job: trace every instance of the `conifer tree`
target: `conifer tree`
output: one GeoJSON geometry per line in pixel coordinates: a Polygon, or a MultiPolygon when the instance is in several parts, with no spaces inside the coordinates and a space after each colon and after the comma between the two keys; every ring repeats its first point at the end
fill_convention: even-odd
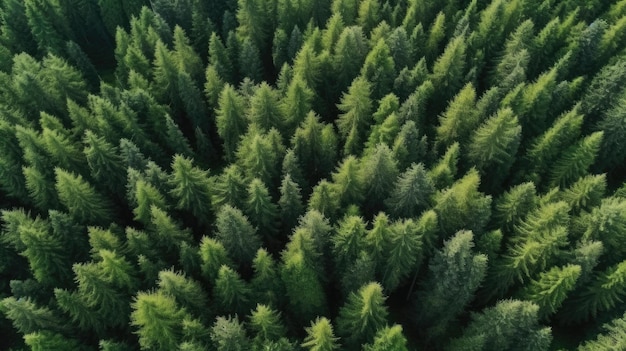
{"type": "Polygon", "coordinates": [[[626,336],[623,331],[626,330],[625,316],[623,317],[613,319],[612,321],[603,325],[604,332],[599,334],[594,340],[587,340],[577,348],[578,351],[609,350],[621,347],[626,341],[626,336]]]}
{"type": "Polygon", "coordinates": [[[267,83],[263,82],[256,90],[250,101],[250,109],[247,116],[250,120],[251,123],[254,123],[264,130],[270,130],[271,128],[275,128],[282,132],[283,128],[284,119],[279,104],[279,99],[277,94],[267,83]]]}
{"type": "Polygon", "coordinates": [[[310,351],[331,351],[339,349],[340,345],[337,341],[339,339],[334,335],[332,323],[325,317],[317,317],[317,319],[311,322],[311,326],[306,328],[307,335],[304,342],[300,345],[310,351]]]}
{"type": "MultiPolygon", "coordinates": [[[[337,153],[337,139],[333,127],[320,121],[319,117],[313,112],[309,112],[305,120],[295,132],[291,140],[294,155],[300,163],[302,170],[306,176],[309,184],[315,184],[321,178],[329,174],[335,165],[335,161],[337,153]]],[[[297,175],[292,172],[289,173],[294,177],[297,175]]]]}
{"type": "Polygon", "coordinates": [[[342,336],[345,341],[345,345],[351,349],[358,349],[364,343],[373,342],[376,332],[387,324],[388,311],[384,303],[387,298],[383,295],[382,286],[377,283],[370,283],[365,285],[356,293],[351,293],[346,302],[340,309],[337,321],[338,334],[342,336]]]}
{"type": "Polygon", "coordinates": [[[391,215],[398,218],[410,218],[415,216],[428,206],[431,201],[430,197],[434,194],[434,185],[422,163],[416,165],[414,164],[398,177],[393,189],[385,203],[386,207],[391,215]]]}
{"type": "Polygon", "coordinates": [[[220,94],[216,111],[216,119],[217,131],[224,143],[224,147],[225,157],[227,161],[233,161],[234,157],[240,137],[244,134],[247,123],[244,114],[244,103],[243,99],[235,89],[230,84],[226,84],[220,94]]]}
{"type": "Polygon", "coordinates": [[[344,153],[346,156],[351,154],[358,155],[362,143],[365,137],[365,128],[369,125],[372,112],[372,103],[370,97],[372,93],[371,86],[367,79],[359,77],[353,81],[347,93],[344,93],[341,102],[338,107],[342,113],[337,121],[337,124],[340,134],[344,140],[344,153]]]}
{"type": "Polygon", "coordinates": [[[21,333],[28,334],[43,330],[59,330],[57,323],[58,317],[48,308],[39,306],[29,298],[17,299],[13,296],[4,298],[0,302],[0,306],[6,318],[11,320],[13,327],[21,333]]]}
{"type": "Polygon", "coordinates": [[[540,274],[539,279],[533,281],[523,289],[520,295],[529,301],[533,302],[539,306],[538,316],[542,318],[554,313],[558,310],[561,304],[567,297],[569,292],[574,289],[577,280],[581,273],[581,267],[577,265],[570,265],[562,267],[555,267],[546,272],[540,274]]]}
{"type": "Polygon", "coordinates": [[[386,244],[388,254],[381,270],[382,274],[381,282],[386,290],[390,292],[399,287],[410,274],[417,271],[422,259],[423,241],[418,224],[409,219],[401,222],[396,222],[391,226],[387,246],[386,244]]]}
{"type": "Polygon", "coordinates": [[[285,119],[286,125],[290,128],[285,130],[290,131],[290,132],[298,126],[304,121],[312,107],[312,102],[314,97],[314,93],[307,85],[300,75],[296,75],[291,81],[288,87],[284,98],[281,102],[282,113],[285,119]]]}
{"type": "Polygon", "coordinates": [[[598,153],[603,139],[603,132],[596,132],[580,140],[576,145],[570,146],[561,156],[556,162],[551,171],[551,180],[550,184],[553,186],[560,185],[565,186],[570,184],[577,179],[587,173],[587,169],[593,164],[598,153]]]}
{"type": "Polygon", "coordinates": [[[226,168],[223,171],[216,180],[212,198],[212,207],[217,210],[224,205],[230,205],[237,208],[244,208],[244,200],[246,197],[246,186],[244,178],[240,168],[236,165],[231,165],[226,168]]]}
{"type": "Polygon", "coordinates": [[[324,179],[323,178],[312,190],[312,192],[308,202],[308,209],[317,211],[329,218],[334,219],[340,207],[340,198],[335,186],[331,183],[324,179]]]}
{"type": "Polygon", "coordinates": [[[215,322],[211,328],[210,337],[216,350],[221,351],[238,351],[249,350],[251,346],[242,322],[240,322],[237,316],[233,317],[229,316],[227,317],[219,316],[215,321],[215,322]]]}
{"type": "Polygon", "coordinates": [[[211,211],[212,180],[208,177],[208,172],[200,169],[192,164],[192,160],[179,155],[175,155],[172,161],[172,173],[168,182],[172,188],[170,193],[177,201],[177,208],[190,211],[199,221],[206,221],[211,211]]]}
{"type": "Polygon", "coordinates": [[[100,183],[104,183],[108,189],[117,194],[121,193],[123,188],[125,172],[125,168],[122,159],[119,155],[119,151],[117,147],[111,144],[103,138],[88,130],[85,134],[84,138],[85,148],[82,150],[88,162],[92,177],[100,183]]]}
{"type": "Polygon", "coordinates": [[[343,205],[354,204],[360,204],[363,198],[362,189],[363,191],[363,185],[359,176],[360,174],[360,164],[358,159],[351,155],[345,158],[338,166],[335,172],[332,173],[332,178],[334,187],[340,200],[343,205]]]}
{"type": "Polygon", "coordinates": [[[389,147],[384,144],[379,144],[374,151],[363,159],[361,166],[361,181],[364,186],[365,192],[365,204],[366,208],[370,213],[374,213],[382,209],[382,205],[387,195],[393,187],[393,183],[389,180],[395,180],[398,174],[397,163],[389,147]]]}
{"type": "Polygon", "coordinates": [[[418,318],[419,324],[427,329],[427,336],[436,338],[446,334],[447,330],[463,310],[468,303],[472,301],[475,292],[486,275],[487,267],[487,256],[483,254],[474,254],[473,249],[473,234],[469,231],[459,231],[449,240],[444,243],[444,247],[436,252],[429,265],[429,274],[422,290],[417,293],[418,318]]]}
{"type": "Polygon", "coordinates": [[[600,312],[613,309],[621,300],[625,292],[624,280],[623,276],[626,268],[626,263],[622,262],[618,264],[611,266],[604,271],[596,274],[590,282],[563,307],[563,316],[566,321],[576,321],[585,320],[590,317],[594,317],[600,312]]]}
{"type": "Polygon", "coordinates": [[[140,292],[136,297],[132,305],[133,311],[131,315],[131,324],[137,328],[137,333],[139,337],[139,342],[142,348],[151,348],[157,350],[167,350],[176,349],[182,337],[182,323],[187,313],[176,304],[174,297],[161,292],[148,293],[144,292],[140,292]]]}
{"type": "Polygon", "coordinates": [[[111,214],[111,207],[108,200],[95,192],[92,186],[79,175],[75,175],[60,168],[55,168],[56,182],[55,186],[61,203],[68,209],[70,213],[77,221],[85,223],[100,223],[105,224],[109,222],[111,214]]]}
{"type": "Polygon", "coordinates": [[[442,231],[445,236],[449,236],[461,229],[466,229],[471,230],[475,233],[482,233],[491,215],[491,196],[482,193],[477,190],[480,183],[480,177],[475,169],[472,169],[462,178],[453,184],[451,187],[440,192],[435,197],[435,210],[438,216],[442,231]]]}
{"type": "MultiPolygon", "coordinates": [[[[393,86],[396,75],[396,69],[394,61],[389,48],[384,39],[379,39],[379,40],[366,57],[360,75],[368,81],[372,83],[371,97],[378,100],[384,96],[393,86]]],[[[369,0],[362,3],[362,5],[375,0],[369,0]]]]}
{"type": "Polygon", "coordinates": [[[315,237],[310,231],[304,230],[296,230],[286,248],[282,253],[282,264],[280,268],[280,275],[285,287],[289,305],[294,316],[298,320],[303,322],[309,320],[322,313],[326,307],[326,297],[322,285],[321,278],[318,273],[319,257],[319,252],[315,246],[315,237]]]}
{"type": "Polygon", "coordinates": [[[497,187],[502,180],[508,175],[508,171],[512,164],[521,140],[521,136],[522,128],[519,123],[517,118],[510,109],[505,109],[497,112],[474,131],[469,148],[469,157],[473,164],[484,173],[489,172],[491,179],[491,188],[497,187]]]}
{"type": "Polygon", "coordinates": [[[207,237],[203,237],[200,246],[201,269],[203,277],[208,281],[213,284],[217,278],[219,270],[223,266],[227,266],[234,267],[234,266],[224,246],[220,241],[207,237]]]}
{"type": "Polygon", "coordinates": [[[452,341],[447,348],[451,350],[498,350],[514,348],[521,344],[534,350],[548,350],[552,340],[551,329],[538,324],[538,306],[530,302],[515,300],[502,300],[493,307],[486,308],[479,314],[473,315],[472,321],[465,329],[461,337],[452,341]]]}
{"type": "Polygon", "coordinates": [[[626,114],[626,97],[623,96],[611,109],[605,112],[603,117],[597,124],[596,129],[603,132],[602,143],[598,155],[597,163],[601,165],[604,169],[615,167],[624,162],[623,156],[626,151],[621,142],[626,134],[626,130],[623,123],[624,117],[626,114]]]}
{"type": "Polygon", "coordinates": [[[245,209],[245,211],[252,223],[256,225],[264,237],[270,238],[276,233],[277,229],[278,208],[276,204],[273,203],[269,193],[269,191],[263,182],[255,178],[250,183],[248,187],[248,194],[245,209]]]}
{"type": "Polygon", "coordinates": [[[501,227],[509,230],[520,221],[532,210],[537,206],[537,199],[535,185],[531,182],[526,182],[512,187],[498,198],[495,203],[495,208],[494,218],[501,227]]]}
{"type": "Polygon", "coordinates": [[[276,308],[283,306],[285,298],[284,294],[285,290],[283,283],[280,278],[279,268],[270,254],[264,248],[260,248],[257,253],[252,263],[254,274],[250,284],[251,289],[256,292],[256,302],[264,304],[276,308]],[[262,292],[261,295],[257,292],[262,292]]]}
{"type": "Polygon", "coordinates": [[[464,73],[466,61],[466,49],[465,38],[461,37],[452,38],[448,43],[444,51],[435,62],[433,67],[432,80],[434,86],[439,91],[441,91],[437,94],[446,98],[459,89],[461,85],[464,73]]]}
{"type": "Polygon", "coordinates": [[[277,311],[272,309],[265,305],[257,304],[256,309],[253,310],[250,316],[250,326],[255,333],[257,338],[261,340],[277,340],[286,335],[286,329],[280,319],[280,313],[277,311]]]}
{"type": "Polygon", "coordinates": [[[224,246],[232,258],[239,263],[251,262],[256,252],[261,245],[260,239],[255,228],[250,224],[248,220],[241,211],[228,205],[224,205],[217,214],[216,221],[216,225],[217,229],[216,236],[224,246]]]}
{"type": "Polygon", "coordinates": [[[297,223],[297,218],[304,213],[304,207],[302,201],[301,189],[297,183],[293,181],[290,174],[286,174],[283,178],[280,189],[280,198],[278,202],[280,210],[280,218],[281,220],[283,233],[290,233],[297,223]]]}
{"type": "Polygon", "coordinates": [[[377,331],[376,335],[374,339],[373,343],[364,345],[363,350],[368,351],[408,351],[407,344],[407,340],[403,333],[403,327],[397,324],[390,327],[385,327],[377,331]]]}
{"type": "Polygon", "coordinates": [[[223,265],[219,270],[215,283],[214,292],[214,300],[216,303],[219,311],[228,313],[233,312],[238,314],[245,315],[249,310],[251,306],[252,291],[250,289],[249,285],[240,276],[238,272],[227,266],[223,265]]]}
{"type": "MultiPolygon", "coordinates": [[[[368,52],[365,36],[361,28],[357,26],[351,26],[345,28],[337,40],[334,49],[334,54],[332,57],[332,66],[336,76],[336,92],[343,92],[358,75],[368,52]]],[[[348,2],[354,2],[354,0],[335,0],[335,3],[343,1],[348,2]]],[[[343,17],[344,23],[349,24],[350,22],[347,18],[343,17]]]]}
{"type": "Polygon", "coordinates": [[[469,82],[450,102],[446,110],[439,118],[439,124],[436,129],[437,135],[436,140],[438,144],[448,147],[454,142],[467,143],[471,132],[478,125],[479,121],[475,111],[476,93],[473,85],[469,82]]]}

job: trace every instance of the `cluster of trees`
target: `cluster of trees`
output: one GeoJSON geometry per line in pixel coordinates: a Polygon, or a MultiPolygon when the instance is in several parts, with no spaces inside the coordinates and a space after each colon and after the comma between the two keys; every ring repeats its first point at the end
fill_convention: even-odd
{"type": "Polygon", "coordinates": [[[626,87],[626,0],[447,0],[0,0],[0,346],[11,350],[311,350],[545,350],[552,349],[611,350],[626,348],[626,87]]]}

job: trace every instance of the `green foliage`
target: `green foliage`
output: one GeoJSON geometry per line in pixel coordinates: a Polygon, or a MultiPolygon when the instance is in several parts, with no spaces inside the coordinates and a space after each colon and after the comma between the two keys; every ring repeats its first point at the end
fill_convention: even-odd
{"type": "Polygon", "coordinates": [[[318,317],[315,321],[311,322],[311,326],[306,328],[307,336],[302,344],[303,347],[310,351],[331,351],[339,349],[340,346],[337,341],[339,339],[334,335],[332,323],[325,317],[318,317]]]}
{"type": "Polygon", "coordinates": [[[256,252],[261,245],[260,239],[256,229],[250,223],[240,210],[225,204],[220,210],[217,215],[216,222],[216,237],[224,246],[230,255],[237,263],[251,262],[256,252]]]}
{"type": "Polygon", "coordinates": [[[499,302],[493,307],[486,308],[479,314],[475,314],[460,338],[453,340],[447,348],[451,350],[491,350],[514,349],[548,350],[552,339],[551,330],[547,327],[543,327],[538,324],[538,306],[530,302],[515,300],[504,300],[499,302]]]}
{"type": "Polygon", "coordinates": [[[96,224],[101,223],[108,223],[111,215],[111,207],[107,199],[98,194],[89,183],[84,180],[81,175],[76,175],[59,168],[55,168],[56,182],[55,186],[61,203],[67,208],[72,216],[79,222],[96,224]]]}
{"type": "Polygon", "coordinates": [[[436,252],[429,265],[429,273],[428,280],[423,284],[423,288],[417,293],[418,318],[420,325],[427,328],[428,337],[437,337],[446,334],[447,329],[455,320],[464,309],[467,304],[472,301],[475,292],[480,285],[487,272],[487,256],[473,253],[473,234],[469,231],[460,231],[444,244],[442,250],[436,252]]]}
{"type": "Polygon", "coordinates": [[[357,350],[361,344],[373,341],[377,331],[387,324],[388,311],[384,303],[386,298],[383,294],[382,287],[379,283],[370,283],[365,285],[357,292],[351,293],[346,302],[339,312],[337,323],[338,333],[342,336],[346,346],[357,350]]]}
{"type": "Polygon", "coordinates": [[[364,350],[369,351],[408,351],[407,344],[407,340],[403,334],[403,328],[399,325],[394,325],[391,327],[385,327],[381,329],[377,332],[373,343],[364,345],[364,350]]]}
{"type": "Polygon", "coordinates": [[[212,1],[190,0],[0,0],[0,315],[0,348],[44,350],[317,350],[544,350],[549,348],[618,349],[623,345],[621,331],[626,249],[625,123],[626,1],[422,0],[244,0],[212,1]],[[555,346],[551,346],[550,327],[555,327],[555,346]]]}
{"type": "Polygon", "coordinates": [[[437,213],[443,234],[448,237],[457,231],[464,228],[471,230],[475,233],[482,233],[491,215],[491,196],[485,195],[478,190],[480,182],[480,176],[476,170],[472,168],[465,176],[454,183],[451,187],[441,191],[435,197],[435,205],[434,209],[437,213]]]}
{"type": "Polygon", "coordinates": [[[576,265],[569,265],[564,267],[555,267],[546,272],[540,274],[539,279],[526,286],[520,294],[527,300],[533,302],[539,306],[539,310],[538,314],[540,319],[556,312],[571,290],[573,290],[576,282],[581,273],[581,267],[576,265]]]}

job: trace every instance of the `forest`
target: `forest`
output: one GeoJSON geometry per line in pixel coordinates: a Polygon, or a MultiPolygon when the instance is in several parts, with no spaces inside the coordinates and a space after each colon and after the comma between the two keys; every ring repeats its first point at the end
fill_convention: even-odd
{"type": "Polygon", "coordinates": [[[0,0],[0,349],[16,351],[130,351],[134,350],[229,351],[383,351],[626,350],[626,0],[0,0]]]}

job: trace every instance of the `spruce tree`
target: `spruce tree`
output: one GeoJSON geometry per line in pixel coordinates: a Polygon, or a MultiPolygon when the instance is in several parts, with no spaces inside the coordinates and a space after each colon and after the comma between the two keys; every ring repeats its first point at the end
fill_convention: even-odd
{"type": "Polygon", "coordinates": [[[346,302],[340,309],[337,324],[338,334],[342,336],[346,347],[356,350],[364,343],[373,342],[376,332],[387,324],[388,312],[384,303],[386,298],[383,294],[382,286],[377,283],[370,283],[365,285],[356,293],[351,293],[346,302]]]}

